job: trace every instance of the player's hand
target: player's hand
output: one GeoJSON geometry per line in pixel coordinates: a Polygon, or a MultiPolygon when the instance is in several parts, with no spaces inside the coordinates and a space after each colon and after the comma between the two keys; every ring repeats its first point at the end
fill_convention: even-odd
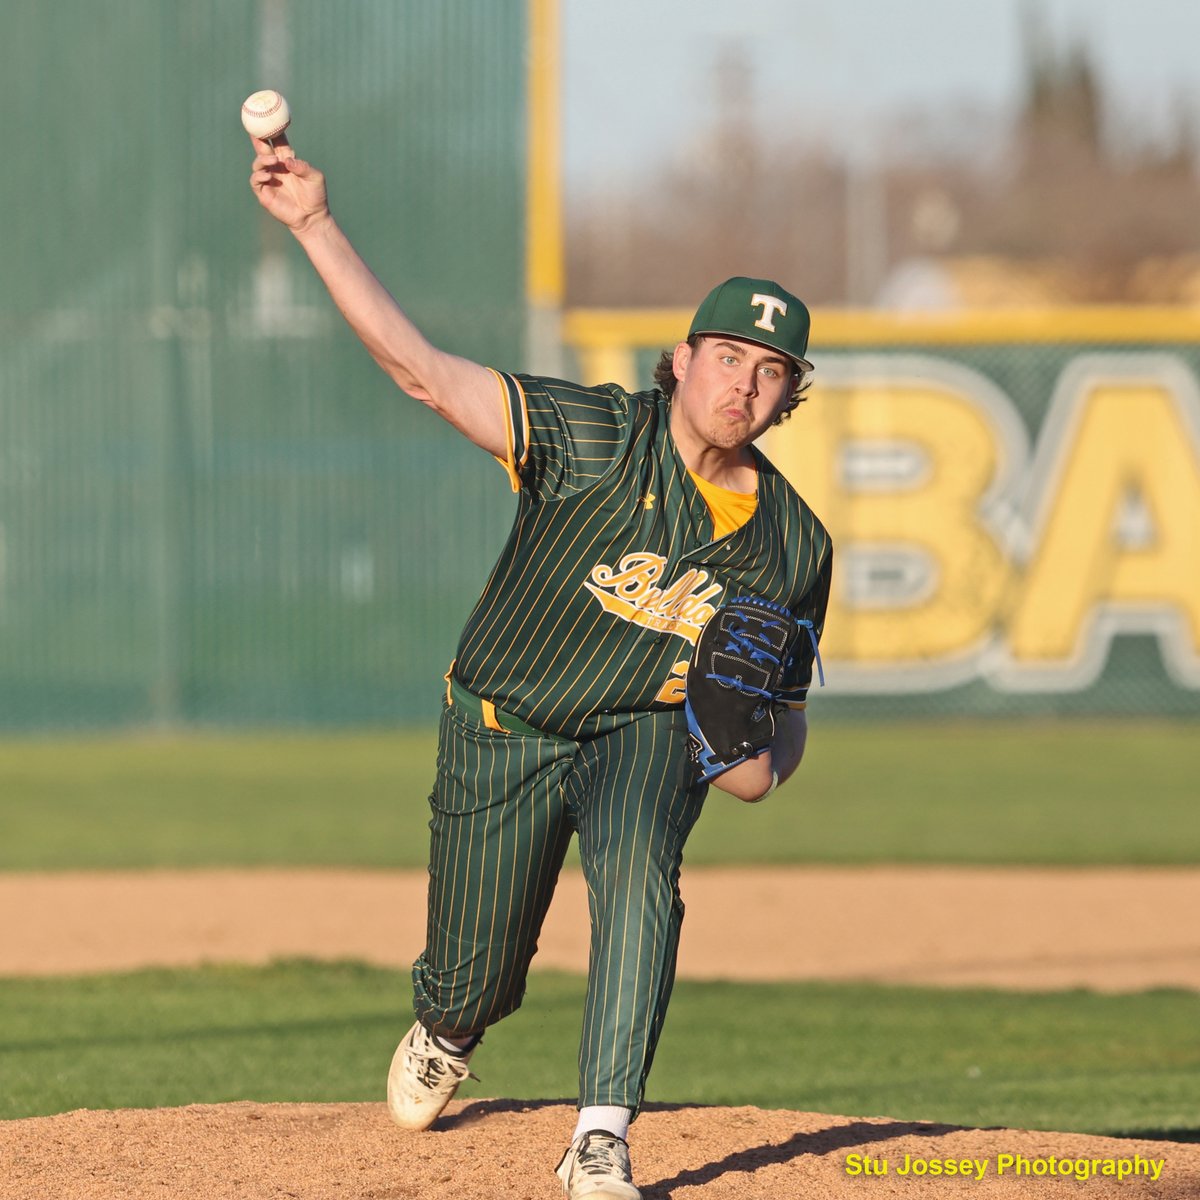
{"type": "Polygon", "coordinates": [[[283,133],[273,139],[274,147],[265,140],[250,137],[256,153],[252,166],[250,185],[258,201],[270,214],[298,235],[330,216],[324,174],[298,157],[283,133]]]}
{"type": "Polygon", "coordinates": [[[717,775],[710,781],[710,785],[746,803],[755,803],[762,799],[772,786],[772,753],[768,750],[754,757],[749,758],[717,775]]]}
{"type": "Polygon", "coordinates": [[[807,719],[804,710],[789,710],[780,714],[776,727],[775,735],[769,750],[738,764],[712,779],[711,785],[747,803],[756,803],[773,789],[773,779],[779,783],[790,777],[799,765],[803,757],[807,739],[807,719]]]}

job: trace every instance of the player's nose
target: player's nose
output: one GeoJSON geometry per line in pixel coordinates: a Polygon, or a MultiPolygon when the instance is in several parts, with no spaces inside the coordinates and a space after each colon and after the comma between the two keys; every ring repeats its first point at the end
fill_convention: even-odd
{"type": "Polygon", "coordinates": [[[757,392],[757,372],[755,368],[750,367],[741,369],[735,383],[735,388],[740,395],[751,396],[757,392]]]}

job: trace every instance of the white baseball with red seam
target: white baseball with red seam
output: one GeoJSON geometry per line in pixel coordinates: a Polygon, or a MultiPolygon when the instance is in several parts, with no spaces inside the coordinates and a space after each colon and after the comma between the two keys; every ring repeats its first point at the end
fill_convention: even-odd
{"type": "Polygon", "coordinates": [[[255,92],[244,101],[241,111],[241,118],[243,126],[250,135],[258,139],[267,140],[276,136],[284,131],[290,123],[291,117],[289,106],[285,98],[275,90],[268,89],[255,92]]]}

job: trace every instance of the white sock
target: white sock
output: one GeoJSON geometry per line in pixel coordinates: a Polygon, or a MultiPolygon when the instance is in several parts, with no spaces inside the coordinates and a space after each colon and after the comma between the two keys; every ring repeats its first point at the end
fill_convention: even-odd
{"type": "Polygon", "coordinates": [[[441,1035],[434,1035],[435,1042],[443,1049],[455,1054],[462,1054],[473,1048],[478,1039],[475,1035],[462,1038],[452,1038],[441,1035]]]}
{"type": "Polygon", "coordinates": [[[626,1141],[633,1112],[629,1108],[614,1106],[587,1106],[580,1110],[577,1126],[572,1138],[572,1142],[585,1132],[596,1130],[604,1130],[626,1141]]]}

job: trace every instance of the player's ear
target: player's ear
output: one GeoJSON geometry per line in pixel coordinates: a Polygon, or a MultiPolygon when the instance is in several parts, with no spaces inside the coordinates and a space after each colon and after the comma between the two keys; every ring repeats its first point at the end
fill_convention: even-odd
{"type": "Polygon", "coordinates": [[[677,344],[673,356],[673,370],[676,380],[682,380],[686,374],[686,370],[692,355],[692,347],[685,341],[677,344]]]}

